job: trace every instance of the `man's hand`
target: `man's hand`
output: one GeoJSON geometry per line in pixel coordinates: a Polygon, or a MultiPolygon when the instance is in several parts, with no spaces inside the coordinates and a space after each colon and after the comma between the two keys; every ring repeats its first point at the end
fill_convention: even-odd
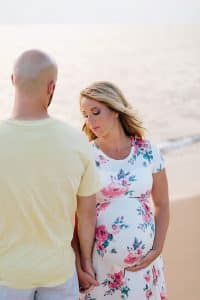
{"type": "Polygon", "coordinates": [[[154,250],[152,249],[134,265],[130,267],[126,267],[125,270],[132,272],[136,272],[142,269],[147,267],[160,255],[160,251],[156,250],[154,250]]]}
{"type": "Polygon", "coordinates": [[[89,274],[86,272],[82,270],[80,271],[79,269],[78,276],[80,287],[80,291],[85,291],[90,289],[94,287],[99,285],[99,284],[94,277],[89,274]]]}

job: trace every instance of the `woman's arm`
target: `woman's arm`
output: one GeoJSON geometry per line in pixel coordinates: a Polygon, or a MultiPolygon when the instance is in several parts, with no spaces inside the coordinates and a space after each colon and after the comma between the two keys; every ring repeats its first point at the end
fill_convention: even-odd
{"type": "Polygon", "coordinates": [[[95,193],[94,195],[88,196],[78,196],[77,199],[77,231],[80,248],[81,260],[81,264],[84,270],[88,272],[87,267],[91,265],[92,265],[92,253],[94,242],[95,237],[96,217],[96,198],[95,193]]]}
{"type": "Polygon", "coordinates": [[[86,290],[92,287],[93,286],[97,286],[98,284],[98,283],[92,275],[86,272],[82,269],[81,260],[80,246],[78,236],[78,223],[77,214],[75,217],[75,225],[73,237],[72,242],[72,248],[74,249],[76,261],[76,268],[79,281],[80,289],[81,290],[86,290]]]}
{"type": "Polygon", "coordinates": [[[155,236],[153,245],[152,249],[148,252],[146,256],[141,259],[136,265],[126,268],[126,270],[134,272],[138,271],[146,267],[153,261],[161,254],[163,248],[169,222],[169,202],[168,187],[167,178],[165,170],[160,171],[160,172],[153,174],[152,200],[153,200],[155,219],[155,236]]]}
{"type": "Polygon", "coordinates": [[[152,199],[153,201],[154,206],[155,224],[155,229],[156,227],[154,241],[152,249],[156,250],[160,253],[161,253],[163,248],[169,223],[169,202],[168,187],[167,178],[165,170],[162,170],[162,171],[153,175],[152,199]]]}

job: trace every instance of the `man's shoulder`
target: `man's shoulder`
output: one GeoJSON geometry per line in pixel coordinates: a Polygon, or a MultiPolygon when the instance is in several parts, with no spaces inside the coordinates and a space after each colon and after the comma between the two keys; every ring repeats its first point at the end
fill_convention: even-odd
{"type": "Polygon", "coordinates": [[[57,128],[66,133],[68,137],[76,141],[78,145],[79,144],[82,143],[86,144],[85,143],[89,144],[89,143],[84,133],[78,128],[71,125],[65,121],[56,119],[55,120],[57,128]]]}

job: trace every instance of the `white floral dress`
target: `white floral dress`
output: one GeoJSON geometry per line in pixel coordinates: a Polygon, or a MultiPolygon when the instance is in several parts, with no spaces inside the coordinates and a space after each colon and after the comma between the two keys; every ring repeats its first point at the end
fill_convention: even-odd
{"type": "Polygon", "coordinates": [[[103,187],[97,196],[97,220],[96,237],[93,255],[93,265],[100,285],[86,294],[81,294],[80,299],[89,300],[107,300],[111,299],[116,300],[120,299],[141,300],[167,300],[164,278],[162,257],[158,257],[153,263],[146,268],[136,272],[132,272],[124,271],[124,268],[132,265],[152,248],[154,239],[155,229],[153,210],[151,204],[151,192],[153,179],[152,174],[161,171],[164,167],[164,162],[158,148],[146,140],[132,138],[132,146],[130,154],[124,160],[116,160],[109,157],[105,154],[92,142],[96,164],[102,181],[103,187]]]}

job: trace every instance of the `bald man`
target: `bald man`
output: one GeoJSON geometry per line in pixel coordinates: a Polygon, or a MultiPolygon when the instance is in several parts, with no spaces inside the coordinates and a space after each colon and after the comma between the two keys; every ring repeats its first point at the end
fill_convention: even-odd
{"type": "Polygon", "coordinates": [[[37,50],[29,50],[19,56],[14,66],[12,80],[15,90],[15,99],[11,118],[0,122],[0,300],[33,300],[36,292],[37,300],[78,300],[78,285],[75,267],[75,259],[71,244],[74,228],[74,217],[77,210],[79,228],[78,230],[82,260],[95,285],[96,283],[92,276],[91,255],[94,237],[95,223],[95,194],[100,188],[98,178],[88,143],[83,135],[68,125],[49,116],[48,107],[52,99],[57,79],[57,66],[54,60],[45,53],[37,50]]]}

